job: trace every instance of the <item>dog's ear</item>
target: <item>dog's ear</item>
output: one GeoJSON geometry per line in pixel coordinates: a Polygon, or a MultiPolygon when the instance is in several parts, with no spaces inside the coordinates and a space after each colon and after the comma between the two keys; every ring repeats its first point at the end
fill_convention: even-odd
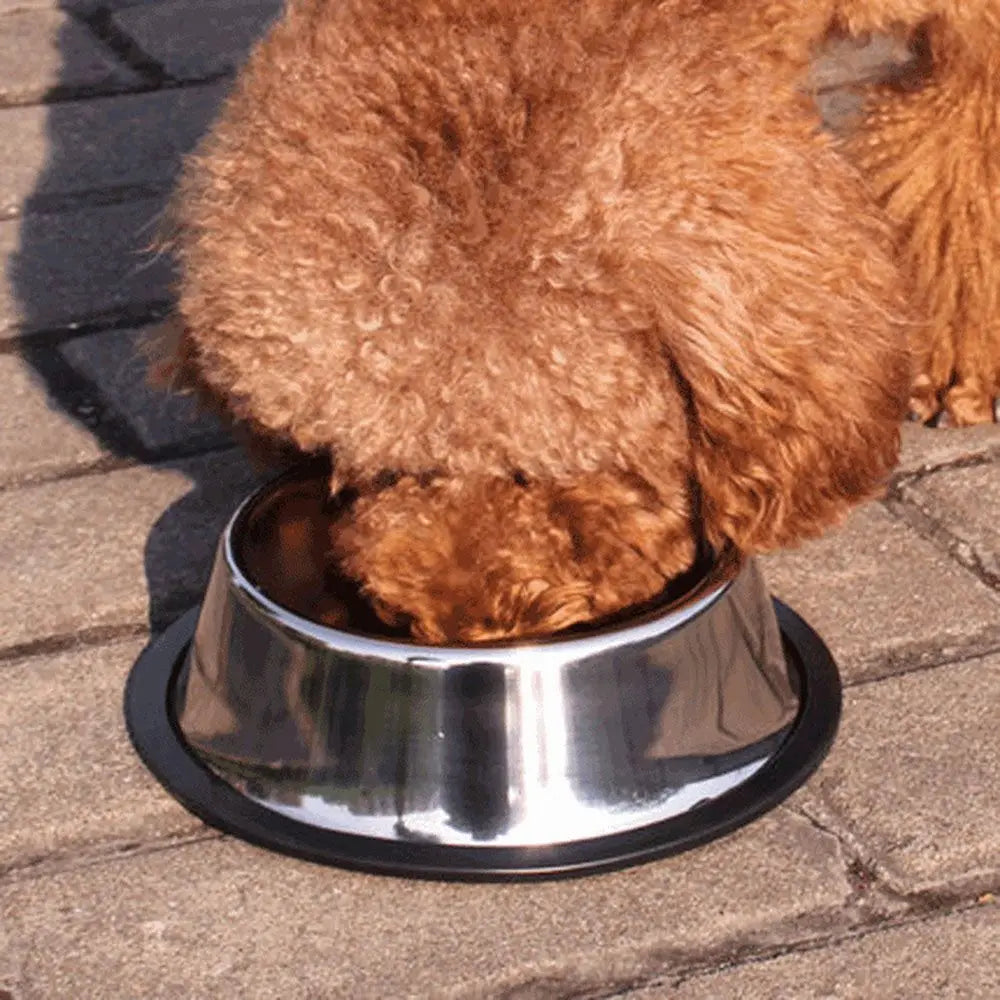
{"type": "Polygon", "coordinates": [[[879,493],[898,455],[900,423],[905,416],[910,380],[905,324],[900,317],[898,276],[885,248],[877,238],[862,246],[845,234],[845,249],[812,247],[772,239],[748,229],[725,242],[706,241],[695,256],[644,262],[640,267],[644,288],[656,298],[660,346],[687,406],[694,475],[700,485],[705,536],[714,547],[730,542],[749,553],[795,544],[840,521],[852,506],[879,493]]]}
{"type": "Polygon", "coordinates": [[[706,39],[717,37],[718,53],[699,48],[702,62],[677,60],[665,69],[661,48],[671,41],[651,31],[630,55],[628,82],[604,120],[627,121],[629,127],[599,132],[588,177],[602,226],[592,228],[601,246],[603,271],[615,297],[643,304],[662,353],[687,401],[693,470],[701,486],[706,535],[716,546],[729,539],[748,553],[793,544],[840,520],[853,505],[879,492],[895,460],[910,389],[907,298],[888,228],[861,178],[820,131],[814,108],[795,89],[792,68],[774,62],[771,34],[759,50],[735,45],[731,20],[705,16],[706,39]]]}

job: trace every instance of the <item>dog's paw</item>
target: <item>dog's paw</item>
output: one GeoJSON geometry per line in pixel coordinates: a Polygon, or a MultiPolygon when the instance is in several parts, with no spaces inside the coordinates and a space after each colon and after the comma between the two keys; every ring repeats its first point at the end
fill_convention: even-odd
{"type": "Polygon", "coordinates": [[[947,387],[936,387],[928,375],[920,375],[915,381],[910,401],[910,418],[931,427],[942,429],[965,427],[988,423],[1000,422],[1000,393],[989,384],[980,379],[969,378],[947,387]]]}
{"type": "Polygon", "coordinates": [[[993,422],[997,419],[998,401],[995,391],[978,380],[971,379],[952,386],[945,395],[943,417],[947,421],[942,426],[961,427],[993,422]]]}

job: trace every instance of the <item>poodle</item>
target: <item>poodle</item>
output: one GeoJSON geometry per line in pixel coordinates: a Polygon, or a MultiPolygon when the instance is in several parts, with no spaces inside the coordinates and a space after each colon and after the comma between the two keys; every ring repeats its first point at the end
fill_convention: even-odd
{"type": "Polygon", "coordinates": [[[882,488],[897,457],[900,425],[910,409],[927,421],[944,411],[955,425],[991,419],[1000,380],[1000,103],[1000,0],[295,0],[252,55],[213,130],[186,165],[173,209],[181,278],[171,365],[176,376],[266,444],[332,457],[331,492],[345,499],[329,530],[332,570],[356,582],[382,621],[426,643],[472,643],[546,635],[658,600],[704,551],[763,552],[814,537],[882,488]],[[862,125],[843,143],[820,131],[815,103],[803,88],[816,47],[831,32],[904,31],[932,66],[921,85],[873,88],[862,125]]]}

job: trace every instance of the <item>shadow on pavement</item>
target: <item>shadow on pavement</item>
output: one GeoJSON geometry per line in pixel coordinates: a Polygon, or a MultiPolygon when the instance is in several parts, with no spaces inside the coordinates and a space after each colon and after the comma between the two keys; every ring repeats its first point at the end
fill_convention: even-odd
{"type": "MultiPolygon", "coordinates": [[[[224,76],[201,81],[177,79],[115,29],[111,11],[90,0],[66,0],[70,16],[59,29],[61,80],[46,93],[44,109],[24,109],[45,115],[47,156],[20,218],[18,249],[9,262],[8,277],[23,332],[15,347],[48,392],[49,403],[85,427],[113,458],[180,469],[192,481],[189,493],[166,509],[151,529],[145,550],[150,626],[159,631],[201,597],[220,530],[257,477],[247,458],[232,449],[230,436],[213,421],[197,413],[190,401],[162,393],[146,385],[143,341],[171,308],[172,262],[149,252],[181,156],[192,148],[211,123],[230,81],[224,76]],[[80,86],[80,52],[101,54],[110,68],[103,83],[80,86]]],[[[128,495],[122,494],[122,517],[127,518],[128,495]]],[[[120,0],[108,0],[109,9],[128,6],[120,0]]]]}

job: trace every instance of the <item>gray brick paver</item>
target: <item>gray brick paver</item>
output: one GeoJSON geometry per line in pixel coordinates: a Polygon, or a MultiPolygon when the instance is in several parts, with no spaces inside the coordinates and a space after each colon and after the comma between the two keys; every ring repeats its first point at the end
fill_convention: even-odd
{"type": "Polygon", "coordinates": [[[797,817],[771,818],[694,854],[607,876],[526,886],[440,884],[366,876],[305,864],[230,841],[205,843],[46,877],[42,883],[0,885],[0,915],[22,957],[24,980],[38,996],[63,997],[65,984],[72,982],[78,996],[101,996],[103,1000],[158,996],[185,997],[297,998],[499,996],[518,983],[541,981],[561,996],[669,967],[672,954],[693,952],[815,913],[837,913],[850,892],[834,842],[797,817]]]}
{"type": "Polygon", "coordinates": [[[21,330],[68,326],[95,317],[169,299],[174,274],[168,257],[149,254],[160,224],[163,199],[73,210],[55,214],[39,214],[0,222],[0,261],[7,262],[0,278],[0,339],[13,337],[21,330]]]}
{"type": "Polygon", "coordinates": [[[963,887],[1000,884],[1000,831],[995,804],[1000,798],[1000,741],[996,722],[1000,708],[1000,656],[992,656],[864,685],[847,692],[841,729],[831,754],[820,773],[795,799],[810,813],[848,838],[895,891],[904,894],[963,891],[963,887]]]}
{"type": "Polygon", "coordinates": [[[663,985],[628,993],[629,1000],[785,1000],[971,1000],[993,1000],[1000,995],[1000,968],[997,964],[997,945],[1000,940],[1000,906],[995,904],[871,934],[827,948],[807,951],[691,978],[679,986],[663,985]]]}
{"type": "Polygon", "coordinates": [[[50,345],[24,353],[0,356],[0,428],[0,486],[49,479],[80,470],[108,457],[135,458],[181,450],[223,446],[230,438],[216,421],[200,413],[190,398],[162,391],[147,384],[147,363],[142,344],[149,330],[123,330],[97,333],[72,339],[58,347],[50,345]]]}
{"type": "Polygon", "coordinates": [[[22,868],[55,855],[65,857],[99,844],[120,844],[197,831],[201,825],[158,786],[129,747],[120,705],[126,674],[146,641],[140,639],[95,646],[0,665],[0,680],[4,693],[0,703],[0,730],[5,733],[0,761],[0,870],[22,868]]]}
{"type": "Polygon", "coordinates": [[[68,468],[92,462],[101,457],[103,450],[89,430],[51,399],[40,377],[25,360],[15,355],[0,357],[0,427],[0,481],[44,476],[68,468]]]}
{"type": "Polygon", "coordinates": [[[845,36],[832,39],[825,45],[821,54],[815,61],[810,74],[809,85],[814,91],[853,85],[866,80],[890,81],[902,69],[912,63],[913,57],[903,37],[873,36],[863,45],[845,36]]]}
{"type": "Polygon", "coordinates": [[[134,40],[146,54],[156,60],[174,79],[203,79],[230,72],[242,64],[250,48],[281,10],[281,0],[213,0],[212,4],[197,0],[164,0],[160,3],[139,5],[117,12],[113,20],[120,31],[134,40]]]}
{"type": "Polygon", "coordinates": [[[937,522],[955,539],[961,543],[982,569],[996,579],[1000,579],[1000,520],[996,514],[1000,509],[1000,467],[996,463],[945,470],[907,486],[903,492],[903,499],[913,503],[937,522]]]}
{"type": "Polygon", "coordinates": [[[1000,596],[946,556],[941,550],[874,503],[853,512],[844,527],[796,550],[783,551],[762,560],[764,575],[774,593],[792,605],[825,638],[848,682],[955,655],[964,646],[1000,644],[1000,596]]]}
{"type": "Polygon", "coordinates": [[[220,446],[229,440],[228,434],[216,420],[200,412],[193,399],[150,385],[148,373],[150,348],[148,342],[155,339],[155,327],[141,330],[109,331],[72,339],[58,348],[67,363],[93,386],[95,393],[127,427],[147,453],[188,443],[206,446],[220,446]]]}
{"type": "Polygon", "coordinates": [[[197,602],[205,582],[220,530],[255,479],[246,460],[239,454],[223,453],[155,468],[136,468],[0,492],[0,650],[96,627],[142,626],[150,617],[178,611],[197,602]]]}
{"type": "Polygon", "coordinates": [[[166,185],[175,177],[181,155],[191,149],[205,131],[226,90],[221,85],[211,85],[157,92],[0,109],[0,192],[0,215],[11,214],[27,205],[45,207],[56,198],[121,186],[166,185]]]}
{"type": "Polygon", "coordinates": [[[942,466],[1000,458],[1000,424],[985,424],[967,428],[940,430],[909,422],[902,429],[902,451],[894,478],[899,479],[930,471],[942,466]]]}
{"type": "Polygon", "coordinates": [[[0,104],[10,104],[42,99],[55,91],[103,89],[120,89],[141,84],[140,78],[126,66],[85,27],[67,14],[57,9],[29,8],[5,13],[0,9],[0,104]]]}

